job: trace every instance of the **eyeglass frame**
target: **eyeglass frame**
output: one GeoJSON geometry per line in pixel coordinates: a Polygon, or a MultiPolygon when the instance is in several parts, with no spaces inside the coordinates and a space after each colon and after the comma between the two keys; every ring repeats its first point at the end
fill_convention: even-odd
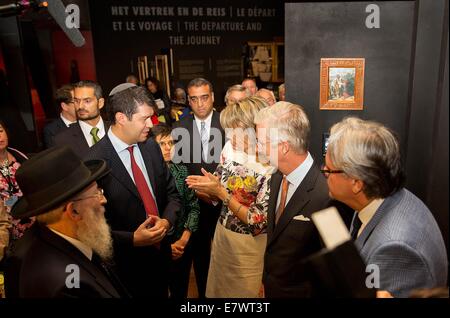
{"type": "Polygon", "coordinates": [[[91,199],[89,198],[97,197],[100,201],[104,195],[104,190],[102,188],[98,188],[98,190],[96,194],[90,195],[82,198],[74,199],[70,200],[73,202],[81,201],[87,199],[91,199]]]}
{"type": "Polygon", "coordinates": [[[345,171],[343,170],[338,170],[340,169],[334,170],[329,169],[328,168],[324,163],[319,171],[325,176],[323,177],[328,178],[330,174],[336,174],[345,173],[345,171]],[[327,169],[325,169],[326,167],[327,169]]]}

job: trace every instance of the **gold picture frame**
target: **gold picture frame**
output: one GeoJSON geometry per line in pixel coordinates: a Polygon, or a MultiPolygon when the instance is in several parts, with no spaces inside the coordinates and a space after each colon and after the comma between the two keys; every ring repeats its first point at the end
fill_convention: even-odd
{"type": "Polygon", "coordinates": [[[320,70],[320,110],[363,110],[364,80],[365,58],[322,58],[320,70]]]}

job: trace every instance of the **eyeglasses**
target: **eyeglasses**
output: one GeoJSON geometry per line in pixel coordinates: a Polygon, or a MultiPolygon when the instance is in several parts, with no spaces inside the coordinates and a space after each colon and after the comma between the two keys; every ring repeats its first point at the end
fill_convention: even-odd
{"type": "Polygon", "coordinates": [[[92,195],[81,198],[71,200],[71,201],[76,202],[76,201],[80,201],[91,198],[96,197],[100,200],[103,198],[104,194],[104,190],[100,188],[99,187],[97,193],[92,195]]]}
{"type": "Polygon", "coordinates": [[[194,104],[199,104],[197,103],[201,100],[203,103],[205,102],[209,99],[210,95],[208,94],[204,94],[206,95],[196,96],[189,96],[189,100],[194,104]]]}
{"type": "Polygon", "coordinates": [[[328,178],[330,174],[346,173],[342,170],[331,170],[326,167],[326,165],[323,165],[320,171],[321,171],[322,174],[323,172],[324,177],[327,178],[328,178]]]}

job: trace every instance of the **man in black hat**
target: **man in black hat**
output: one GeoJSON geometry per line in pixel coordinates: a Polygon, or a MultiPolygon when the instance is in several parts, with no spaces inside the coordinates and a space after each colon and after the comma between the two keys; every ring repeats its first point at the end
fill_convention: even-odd
{"type": "Polygon", "coordinates": [[[15,218],[36,217],[36,222],[18,242],[6,260],[6,293],[8,298],[38,297],[49,298],[57,297],[116,298],[126,295],[120,284],[106,264],[102,262],[112,258],[112,241],[109,227],[104,216],[106,199],[95,181],[109,173],[105,162],[101,160],[81,161],[69,147],[54,147],[38,154],[23,164],[16,174],[17,181],[23,193],[23,197],[13,206],[11,213],[15,218]]]}

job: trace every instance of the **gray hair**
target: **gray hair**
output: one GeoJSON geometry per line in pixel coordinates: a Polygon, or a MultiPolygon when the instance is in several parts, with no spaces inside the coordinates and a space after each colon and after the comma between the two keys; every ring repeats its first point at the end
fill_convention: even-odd
{"type": "Polygon", "coordinates": [[[331,161],[336,168],[343,171],[349,176],[363,181],[364,185],[363,191],[367,198],[384,198],[396,192],[403,186],[404,178],[401,162],[400,148],[397,139],[392,131],[381,124],[373,121],[367,121],[354,117],[348,117],[337,123],[331,127],[327,153],[331,161]]]}
{"type": "Polygon", "coordinates": [[[310,128],[310,124],[307,116],[303,109],[300,105],[293,104],[288,102],[280,101],[270,107],[262,109],[255,117],[255,124],[266,123],[272,132],[275,128],[278,135],[278,141],[287,141],[296,153],[302,154],[306,153],[308,149],[310,128]]]}
{"type": "Polygon", "coordinates": [[[237,84],[228,88],[227,92],[226,90],[225,99],[224,97],[225,104],[228,104],[228,100],[229,96],[231,93],[236,91],[239,92],[245,92],[246,96],[246,97],[250,97],[251,94],[249,90],[245,87],[239,84],[237,84]]]}

